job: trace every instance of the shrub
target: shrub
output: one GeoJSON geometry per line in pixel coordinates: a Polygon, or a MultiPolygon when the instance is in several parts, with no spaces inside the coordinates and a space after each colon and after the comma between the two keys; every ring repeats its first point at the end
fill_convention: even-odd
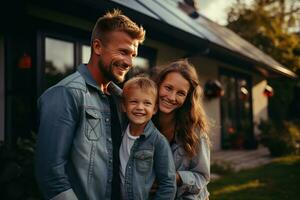
{"type": "Polygon", "coordinates": [[[36,136],[33,132],[30,138],[18,138],[16,147],[9,147],[4,144],[0,144],[0,183],[1,197],[4,199],[20,200],[27,199],[35,200],[36,199],[41,199],[37,186],[35,179],[34,172],[34,156],[36,140],[36,136]]]}
{"type": "Polygon", "coordinates": [[[234,172],[234,169],[231,163],[230,162],[222,161],[216,161],[211,164],[211,173],[217,174],[220,175],[225,175],[230,174],[234,172]]]}
{"type": "Polygon", "coordinates": [[[262,120],[259,125],[258,128],[260,129],[261,133],[261,143],[264,145],[269,149],[272,156],[279,156],[291,154],[296,153],[298,148],[297,144],[300,140],[300,131],[298,127],[293,123],[292,122],[274,123],[273,121],[269,120],[262,120]]]}

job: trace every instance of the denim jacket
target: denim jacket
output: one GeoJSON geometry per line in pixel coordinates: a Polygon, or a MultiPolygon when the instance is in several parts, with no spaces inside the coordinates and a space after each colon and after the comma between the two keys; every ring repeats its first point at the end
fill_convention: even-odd
{"type": "Polygon", "coordinates": [[[194,157],[190,158],[187,156],[185,151],[181,143],[175,137],[175,142],[171,146],[172,151],[176,169],[180,176],[182,181],[182,185],[177,189],[176,200],[188,200],[186,199],[193,200],[204,200],[208,198],[209,194],[207,189],[207,185],[210,179],[210,148],[208,142],[206,138],[202,136],[200,139],[200,143],[198,153],[194,157]]]}
{"type": "MultiPolygon", "coordinates": [[[[44,92],[38,101],[39,113],[39,127],[36,158],[36,179],[45,199],[71,200],[75,199],[90,200],[111,200],[111,185],[113,172],[112,159],[113,161],[112,147],[110,113],[110,109],[108,97],[101,91],[85,65],[81,65],[78,70],[44,92]]],[[[118,96],[113,95],[118,111],[121,110],[118,96]]],[[[119,117],[122,126],[126,124],[120,111],[119,117]]]]}
{"type": "Polygon", "coordinates": [[[176,190],[176,176],[174,163],[171,150],[168,142],[164,136],[156,129],[152,121],[149,121],[145,128],[144,132],[134,143],[131,149],[131,153],[127,165],[124,180],[125,187],[124,190],[127,195],[126,200],[142,200],[149,199],[149,193],[155,179],[157,180],[158,184],[158,188],[155,194],[151,199],[160,200],[172,200],[175,198],[176,190]]]}

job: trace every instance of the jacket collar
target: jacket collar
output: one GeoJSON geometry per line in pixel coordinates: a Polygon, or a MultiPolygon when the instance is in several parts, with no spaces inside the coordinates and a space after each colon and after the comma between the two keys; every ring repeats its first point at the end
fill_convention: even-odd
{"type": "Polygon", "coordinates": [[[151,131],[152,133],[155,128],[156,130],[156,128],[151,120],[147,123],[147,124],[142,135],[140,136],[147,138],[151,133],[151,131]]]}
{"type": "Polygon", "coordinates": [[[100,92],[100,93],[104,93],[99,89],[99,87],[97,83],[93,78],[90,72],[85,64],[80,64],[78,68],[78,72],[81,74],[85,81],[87,85],[88,85],[94,88],[100,92]]]}

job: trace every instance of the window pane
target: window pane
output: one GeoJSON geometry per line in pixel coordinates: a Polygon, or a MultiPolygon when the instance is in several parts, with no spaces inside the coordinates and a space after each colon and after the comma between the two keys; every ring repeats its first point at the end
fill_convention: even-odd
{"type": "Polygon", "coordinates": [[[81,63],[83,63],[87,64],[90,58],[90,55],[91,51],[90,46],[84,45],[82,45],[81,52],[82,52],[81,59],[81,63]]]}
{"type": "Polygon", "coordinates": [[[133,59],[133,67],[128,73],[127,78],[130,78],[139,74],[144,73],[149,73],[150,66],[150,62],[149,59],[141,57],[137,57],[133,59]]]}
{"type": "Polygon", "coordinates": [[[74,66],[74,45],[73,43],[55,39],[50,38],[46,38],[45,41],[45,65],[46,63],[45,70],[46,86],[47,88],[53,85],[59,81],[67,75],[73,72],[74,66]]]}

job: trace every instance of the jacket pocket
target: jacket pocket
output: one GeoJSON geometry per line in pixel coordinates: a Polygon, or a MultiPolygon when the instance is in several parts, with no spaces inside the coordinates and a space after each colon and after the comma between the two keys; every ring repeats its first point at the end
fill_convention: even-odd
{"type": "Polygon", "coordinates": [[[153,163],[153,151],[151,150],[141,150],[136,152],[135,151],[134,157],[136,165],[137,171],[141,173],[144,173],[149,172],[150,169],[152,169],[153,163]]]}
{"type": "Polygon", "coordinates": [[[86,116],[85,133],[86,136],[88,140],[90,140],[95,141],[99,139],[101,132],[101,118],[97,110],[93,109],[86,109],[85,112],[86,116]]]}

